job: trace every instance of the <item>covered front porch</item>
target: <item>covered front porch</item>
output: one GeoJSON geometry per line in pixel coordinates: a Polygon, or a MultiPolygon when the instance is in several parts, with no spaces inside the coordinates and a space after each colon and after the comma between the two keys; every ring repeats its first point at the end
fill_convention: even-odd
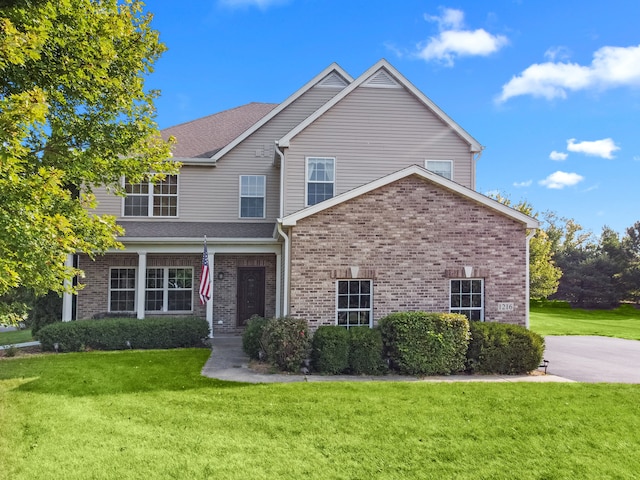
{"type": "Polygon", "coordinates": [[[247,320],[254,314],[267,317],[280,316],[282,311],[282,277],[281,244],[272,238],[260,242],[245,240],[231,243],[214,238],[207,241],[213,296],[204,306],[200,304],[198,292],[203,254],[203,239],[193,239],[168,242],[125,242],[125,250],[110,252],[93,260],[84,254],[79,257],[78,267],[85,271],[85,278],[80,280],[85,286],[75,299],[68,293],[63,296],[63,321],[121,314],[140,318],[162,315],[193,315],[206,318],[212,334],[238,334],[242,332],[247,320]]]}

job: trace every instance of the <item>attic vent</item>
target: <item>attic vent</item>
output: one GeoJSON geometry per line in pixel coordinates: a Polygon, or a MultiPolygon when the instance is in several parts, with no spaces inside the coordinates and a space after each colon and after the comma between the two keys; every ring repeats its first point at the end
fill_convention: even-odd
{"type": "Polygon", "coordinates": [[[348,82],[342,77],[336,73],[333,72],[326,77],[318,84],[319,87],[332,88],[343,88],[347,86],[348,82]]]}
{"type": "Polygon", "coordinates": [[[399,88],[400,86],[393,78],[389,73],[384,70],[380,70],[366,81],[363,86],[367,87],[378,88],[399,88]]]}

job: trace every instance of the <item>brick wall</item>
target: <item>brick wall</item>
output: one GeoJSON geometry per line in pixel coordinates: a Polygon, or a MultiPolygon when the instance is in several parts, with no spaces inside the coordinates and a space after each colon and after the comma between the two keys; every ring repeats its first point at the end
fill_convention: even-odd
{"type": "Polygon", "coordinates": [[[313,327],[335,324],[336,278],[351,278],[350,266],[359,267],[358,278],[373,278],[374,322],[392,312],[406,310],[449,311],[449,278],[463,278],[463,266],[473,266],[473,277],[485,280],[485,320],[525,325],[526,311],[526,233],[523,225],[488,208],[432,184],[415,176],[410,176],[300,221],[291,231],[291,278],[290,311],[292,315],[307,319],[313,327]],[[498,302],[514,303],[514,309],[509,312],[498,312],[498,302]]]}

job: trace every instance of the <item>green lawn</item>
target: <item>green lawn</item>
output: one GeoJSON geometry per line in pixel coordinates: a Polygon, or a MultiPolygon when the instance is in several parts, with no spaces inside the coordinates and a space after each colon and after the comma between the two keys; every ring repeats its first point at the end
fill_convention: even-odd
{"type": "Polygon", "coordinates": [[[448,478],[535,479],[634,478],[640,461],[640,387],[632,385],[493,383],[348,382],[251,385],[217,381],[198,375],[208,355],[208,350],[191,349],[167,351],[97,352],[0,359],[0,477],[15,479],[137,479],[141,478],[168,479],[375,479],[448,478]]]}
{"type": "Polygon", "coordinates": [[[530,313],[530,329],[542,335],[597,335],[629,339],[640,340],[640,310],[629,307],[625,307],[614,310],[588,310],[551,307],[532,307],[530,313]]]}
{"type": "Polygon", "coordinates": [[[25,330],[19,330],[4,332],[0,332],[0,345],[5,345],[18,343],[29,342],[33,340],[30,328],[25,330]]]}

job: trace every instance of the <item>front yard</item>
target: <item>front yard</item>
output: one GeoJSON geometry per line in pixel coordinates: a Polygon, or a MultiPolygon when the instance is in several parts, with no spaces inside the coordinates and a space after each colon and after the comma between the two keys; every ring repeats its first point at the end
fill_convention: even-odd
{"type": "Polygon", "coordinates": [[[338,478],[633,478],[640,463],[640,417],[636,414],[640,398],[640,387],[631,385],[452,383],[307,383],[264,385],[233,384],[200,377],[200,370],[210,351],[201,349],[160,351],[94,352],[0,359],[0,477],[16,479],[62,478],[137,478],[306,478],[315,479],[338,478]]]}

